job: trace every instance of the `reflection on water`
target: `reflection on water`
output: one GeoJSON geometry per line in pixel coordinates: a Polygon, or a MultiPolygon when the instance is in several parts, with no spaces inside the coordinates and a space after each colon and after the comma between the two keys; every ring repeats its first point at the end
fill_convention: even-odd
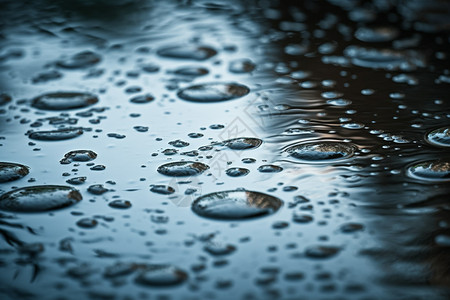
{"type": "Polygon", "coordinates": [[[380,1],[129,1],[40,1],[3,1],[0,5],[1,26],[0,61],[0,293],[1,299],[229,299],[231,294],[236,299],[448,299],[450,295],[449,164],[449,98],[450,66],[448,62],[450,5],[446,0],[380,1]]]}

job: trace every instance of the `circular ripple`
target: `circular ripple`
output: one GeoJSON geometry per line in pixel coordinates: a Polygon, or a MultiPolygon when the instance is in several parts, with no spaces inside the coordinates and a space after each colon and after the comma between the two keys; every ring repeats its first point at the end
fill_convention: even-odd
{"type": "Polygon", "coordinates": [[[26,166],[16,163],[0,162],[0,183],[2,183],[17,180],[24,177],[25,176],[29,173],[29,168],[26,166]]]}
{"type": "Polygon", "coordinates": [[[236,138],[224,141],[223,144],[224,145],[233,150],[244,150],[257,148],[262,144],[262,140],[257,138],[251,138],[244,137],[240,138],[236,138]]]}
{"type": "Polygon", "coordinates": [[[209,83],[194,85],[180,90],[177,95],[182,99],[189,101],[200,102],[217,102],[230,100],[239,98],[247,95],[250,91],[248,87],[237,83],[230,82],[228,83],[209,83]]]}
{"type": "Polygon", "coordinates": [[[203,217],[222,220],[241,220],[263,216],[273,214],[280,208],[283,203],[281,200],[275,197],[258,192],[241,190],[233,190],[227,191],[217,192],[205,195],[198,198],[193,202],[192,207],[193,212],[203,217]]]}
{"type": "Polygon", "coordinates": [[[432,131],[427,134],[426,139],[430,144],[437,146],[446,147],[450,147],[450,126],[446,126],[432,131]]]}
{"type": "Polygon", "coordinates": [[[181,161],[179,162],[174,162],[165,164],[158,167],[157,171],[162,174],[168,176],[179,177],[199,175],[209,168],[207,165],[199,162],[187,161],[181,161]]]}
{"type": "Polygon", "coordinates": [[[408,167],[407,173],[410,177],[422,180],[437,182],[441,182],[450,181],[450,160],[432,160],[428,161],[416,163],[408,167]]]}
{"type": "Polygon", "coordinates": [[[94,95],[89,93],[73,92],[54,92],[41,95],[33,99],[31,105],[36,108],[44,110],[68,110],[72,109],[83,108],[94,104],[98,102],[98,97],[94,95]]]}
{"type": "Polygon", "coordinates": [[[49,141],[55,141],[71,139],[79,136],[83,134],[83,130],[80,128],[68,128],[66,129],[55,130],[49,131],[41,131],[33,132],[29,134],[29,138],[34,140],[49,141]]]}
{"type": "Polygon", "coordinates": [[[67,186],[47,185],[43,185],[39,186],[31,186],[17,189],[4,194],[0,198],[0,209],[8,211],[23,212],[38,212],[49,211],[70,206],[82,200],[81,194],[75,189],[67,186]]]}
{"type": "Polygon", "coordinates": [[[156,51],[159,56],[171,58],[184,59],[198,60],[200,61],[208,59],[212,57],[217,54],[216,50],[210,47],[206,46],[184,45],[175,45],[173,46],[165,47],[156,51]]]}
{"type": "Polygon", "coordinates": [[[170,265],[151,265],[146,267],[146,271],[145,271],[138,276],[135,281],[139,284],[145,286],[171,286],[178,285],[186,281],[188,277],[187,273],[182,270],[170,265]]]}
{"type": "Polygon", "coordinates": [[[338,160],[350,157],[354,154],[355,146],[347,143],[341,142],[321,141],[323,142],[312,142],[294,145],[288,147],[285,150],[289,155],[297,159],[307,161],[315,161],[317,162],[338,160]]]}

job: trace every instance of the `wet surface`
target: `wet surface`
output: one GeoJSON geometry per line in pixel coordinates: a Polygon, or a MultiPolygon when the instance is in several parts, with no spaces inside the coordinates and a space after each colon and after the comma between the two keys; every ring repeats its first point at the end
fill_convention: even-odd
{"type": "Polygon", "coordinates": [[[0,15],[0,299],[231,299],[327,299],[450,299],[450,184],[449,124],[450,120],[450,71],[449,56],[450,2],[442,0],[312,1],[67,1],[61,2],[41,1],[1,1],[0,15]]]}

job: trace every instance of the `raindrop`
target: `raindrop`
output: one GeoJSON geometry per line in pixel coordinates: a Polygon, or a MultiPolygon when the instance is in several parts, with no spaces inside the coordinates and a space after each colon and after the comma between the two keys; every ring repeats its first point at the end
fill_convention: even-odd
{"type": "Polygon", "coordinates": [[[258,192],[241,190],[233,190],[227,191],[217,192],[201,196],[194,201],[192,205],[192,210],[197,214],[206,218],[228,220],[240,220],[258,217],[273,214],[280,208],[283,202],[278,198],[258,192]]]}
{"type": "Polygon", "coordinates": [[[33,132],[29,134],[29,138],[34,140],[49,141],[55,141],[71,139],[79,136],[83,134],[83,130],[80,128],[66,128],[64,129],[55,130],[47,131],[39,131],[33,132]]]}
{"type": "Polygon", "coordinates": [[[176,45],[158,49],[156,53],[160,56],[169,58],[184,59],[198,60],[200,61],[208,59],[212,57],[217,54],[216,50],[210,47],[206,46],[182,45],[176,45]]]}
{"type": "Polygon", "coordinates": [[[414,178],[428,181],[439,182],[444,182],[450,180],[450,160],[432,160],[428,161],[416,163],[408,167],[407,172],[409,176],[414,178]]]}
{"type": "Polygon", "coordinates": [[[31,186],[17,189],[4,194],[0,198],[0,209],[8,211],[23,212],[40,212],[53,210],[68,207],[82,200],[82,196],[77,190],[67,186],[47,185],[40,186],[31,186]]]}
{"type": "Polygon", "coordinates": [[[262,140],[257,138],[253,138],[244,137],[240,138],[236,138],[224,141],[222,144],[233,150],[242,150],[253,149],[257,148],[262,144],[262,140]]]}
{"type": "Polygon", "coordinates": [[[66,59],[62,59],[57,61],[56,63],[58,67],[69,69],[74,69],[85,68],[93,66],[101,61],[101,56],[91,51],[85,51],[78,53],[66,59]]]}
{"type": "Polygon", "coordinates": [[[90,150],[75,150],[69,152],[65,154],[63,159],[59,160],[61,164],[69,164],[74,161],[81,162],[85,162],[93,160],[97,157],[96,153],[90,150]]]}
{"type": "Polygon", "coordinates": [[[98,102],[99,101],[98,97],[94,95],[89,93],[75,92],[54,92],[41,95],[33,99],[31,105],[36,108],[44,110],[66,110],[82,108],[90,106],[98,102]]]}
{"type": "Polygon", "coordinates": [[[436,129],[430,132],[426,135],[426,140],[431,144],[435,146],[448,147],[450,147],[450,126],[446,126],[438,129],[436,129]]]}
{"type": "Polygon", "coordinates": [[[188,101],[201,102],[217,102],[230,100],[235,99],[242,97],[246,95],[250,92],[249,88],[243,85],[237,83],[230,82],[226,83],[207,83],[190,86],[186,88],[180,90],[177,94],[180,98],[188,101]]]}
{"type": "Polygon", "coordinates": [[[237,177],[246,176],[251,171],[247,170],[249,169],[236,167],[234,168],[230,168],[225,171],[228,176],[233,177],[237,177]]]}
{"type": "Polygon", "coordinates": [[[312,142],[294,145],[288,147],[285,150],[289,155],[300,160],[311,161],[322,161],[337,160],[346,158],[351,157],[354,153],[356,147],[351,144],[340,142],[336,142],[326,141],[322,142],[318,141],[319,142],[312,142]]]}
{"type": "Polygon", "coordinates": [[[20,179],[29,174],[29,167],[17,163],[1,162],[0,163],[0,183],[3,183],[20,179]]]}
{"type": "Polygon", "coordinates": [[[200,162],[186,161],[181,161],[177,162],[168,163],[158,167],[157,171],[164,175],[178,177],[198,175],[202,173],[210,167],[200,162]]]}
{"type": "Polygon", "coordinates": [[[136,283],[145,286],[157,286],[161,287],[166,286],[171,286],[178,285],[186,281],[188,277],[187,273],[181,270],[176,267],[169,265],[147,265],[145,271],[140,274],[135,280],[136,283]]]}

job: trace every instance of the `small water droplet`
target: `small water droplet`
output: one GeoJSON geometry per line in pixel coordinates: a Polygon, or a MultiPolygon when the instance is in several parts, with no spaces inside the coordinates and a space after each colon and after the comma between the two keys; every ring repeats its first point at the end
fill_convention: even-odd
{"type": "Polygon", "coordinates": [[[210,167],[200,162],[186,161],[181,161],[177,162],[168,163],[158,167],[157,171],[164,175],[178,177],[198,175],[202,173],[210,167]]]}
{"type": "Polygon", "coordinates": [[[228,82],[230,83],[207,83],[190,86],[186,88],[180,90],[177,94],[180,98],[188,101],[201,102],[217,102],[231,100],[236,99],[242,97],[246,95],[250,92],[249,88],[243,85],[236,83],[228,82]]]}
{"type": "Polygon", "coordinates": [[[82,108],[95,104],[99,101],[97,96],[89,93],[75,92],[51,92],[39,96],[33,99],[30,106],[40,109],[45,110],[66,110],[82,108]]]}

